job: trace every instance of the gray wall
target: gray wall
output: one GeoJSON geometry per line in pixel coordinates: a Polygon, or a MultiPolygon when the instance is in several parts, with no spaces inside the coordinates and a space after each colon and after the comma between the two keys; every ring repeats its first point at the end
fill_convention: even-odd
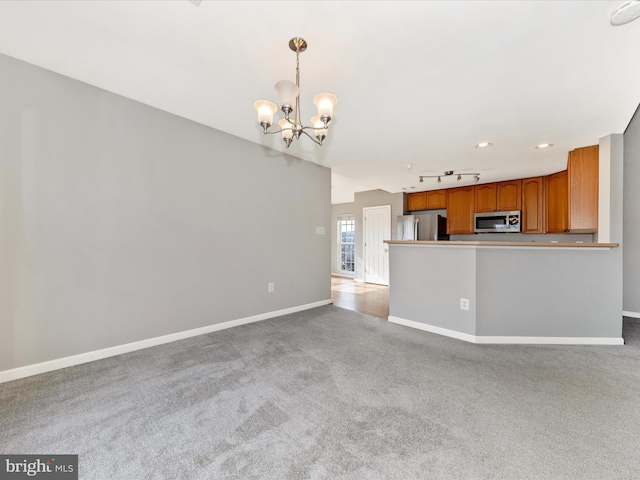
{"type": "Polygon", "coordinates": [[[440,246],[390,245],[390,262],[389,315],[471,335],[476,335],[476,248],[460,246],[440,246]],[[467,298],[470,303],[470,311],[460,310],[460,298],[467,298]]]}
{"type": "Polygon", "coordinates": [[[338,259],[338,237],[337,224],[338,216],[349,214],[355,215],[355,206],[353,202],[348,203],[338,204],[332,205],[331,210],[331,274],[346,275],[340,272],[340,267],[338,259]]]}
{"type": "Polygon", "coordinates": [[[640,106],[636,111],[624,134],[624,206],[623,210],[624,236],[623,269],[624,285],[624,311],[640,317],[640,112],[640,106]]]}
{"type": "Polygon", "coordinates": [[[597,250],[549,248],[531,249],[524,248],[498,249],[479,249],[477,256],[477,336],[508,336],[597,337],[620,338],[622,334],[621,295],[621,270],[618,258],[618,249],[597,250]]]}
{"type": "Polygon", "coordinates": [[[457,246],[391,245],[390,316],[477,336],[586,337],[620,338],[622,333],[621,300],[621,284],[615,279],[621,276],[621,268],[616,258],[618,249],[591,250],[559,248],[535,248],[520,247],[502,248],[457,246]],[[460,298],[470,299],[470,311],[459,309],[460,298]]]}
{"type": "Polygon", "coordinates": [[[316,235],[316,225],[330,230],[330,170],[271,150],[5,56],[0,56],[0,283],[0,371],[277,310],[330,299],[330,235],[316,235]],[[267,282],[275,282],[275,293],[267,294],[267,282]]]}
{"type": "Polygon", "coordinates": [[[396,239],[396,234],[397,216],[404,214],[404,205],[405,201],[403,193],[397,193],[393,194],[380,189],[362,192],[356,192],[354,198],[354,207],[356,231],[355,238],[355,280],[364,280],[364,262],[363,258],[364,254],[363,237],[363,208],[386,205],[391,205],[391,239],[396,239]]]}

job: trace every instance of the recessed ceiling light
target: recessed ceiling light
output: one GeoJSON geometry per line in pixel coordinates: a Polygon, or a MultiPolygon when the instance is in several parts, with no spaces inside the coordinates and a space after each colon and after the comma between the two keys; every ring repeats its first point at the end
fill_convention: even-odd
{"type": "Polygon", "coordinates": [[[488,142],[482,142],[476,145],[475,144],[475,148],[481,149],[483,148],[487,148],[492,146],[492,143],[488,142]]]}
{"type": "Polygon", "coordinates": [[[553,147],[553,144],[548,143],[544,143],[535,146],[535,149],[545,149],[553,147]]]}

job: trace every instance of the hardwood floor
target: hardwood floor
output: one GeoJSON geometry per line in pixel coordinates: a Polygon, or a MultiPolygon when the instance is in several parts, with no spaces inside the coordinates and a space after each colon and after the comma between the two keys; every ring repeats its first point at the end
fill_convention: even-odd
{"type": "Polygon", "coordinates": [[[377,285],[368,283],[356,282],[353,279],[331,276],[331,290],[332,300],[335,305],[342,308],[382,318],[386,320],[389,314],[389,299],[388,286],[377,285]]]}

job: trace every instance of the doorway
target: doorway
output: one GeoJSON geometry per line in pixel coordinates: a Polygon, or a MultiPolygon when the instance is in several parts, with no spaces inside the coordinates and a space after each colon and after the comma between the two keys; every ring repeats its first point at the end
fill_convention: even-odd
{"type": "Polygon", "coordinates": [[[371,283],[382,285],[389,285],[389,246],[383,242],[391,239],[391,206],[387,205],[374,207],[363,207],[364,261],[364,282],[371,283]]]}
{"type": "Polygon", "coordinates": [[[389,313],[389,287],[386,286],[357,282],[352,279],[341,277],[331,276],[331,296],[333,304],[338,307],[358,312],[387,320],[389,313]]]}

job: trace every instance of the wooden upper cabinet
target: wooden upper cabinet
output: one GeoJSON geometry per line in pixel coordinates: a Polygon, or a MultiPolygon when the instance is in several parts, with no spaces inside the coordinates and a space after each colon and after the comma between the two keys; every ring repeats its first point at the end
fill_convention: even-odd
{"type": "Polygon", "coordinates": [[[447,189],[442,189],[438,190],[430,191],[426,192],[427,196],[427,209],[433,210],[434,209],[447,209],[447,189]]]}
{"type": "Polygon", "coordinates": [[[411,193],[407,194],[407,211],[420,211],[424,210],[447,209],[447,190],[445,189],[431,191],[411,193]]]}
{"type": "Polygon", "coordinates": [[[571,232],[582,233],[596,232],[598,227],[598,195],[599,173],[599,146],[595,145],[576,149],[569,152],[568,165],[568,192],[569,196],[568,207],[568,216],[569,228],[571,232]]]}
{"type": "Polygon", "coordinates": [[[544,233],[544,213],[543,209],[544,201],[544,181],[543,177],[534,177],[521,180],[522,196],[521,204],[522,208],[521,229],[522,233],[544,233]]]}
{"type": "Polygon", "coordinates": [[[407,211],[418,211],[427,209],[427,192],[417,192],[415,193],[411,193],[407,195],[407,211]]]}
{"type": "Polygon", "coordinates": [[[468,186],[448,189],[447,210],[447,234],[470,234],[474,233],[474,186],[468,186]]]}
{"type": "Polygon", "coordinates": [[[505,181],[497,183],[497,211],[506,211],[521,210],[522,200],[521,190],[522,186],[522,180],[513,180],[511,181],[505,181]]]}
{"type": "Polygon", "coordinates": [[[562,233],[568,231],[569,227],[568,216],[568,172],[565,170],[554,174],[546,176],[544,188],[545,192],[545,229],[546,233],[562,233]]]}
{"type": "Polygon", "coordinates": [[[547,176],[545,180],[545,229],[547,233],[558,233],[570,231],[576,233],[592,233],[597,231],[598,223],[598,203],[599,147],[595,145],[576,149],[569,153],[567,170],[559,173],[547,176]]]}
{"type": "Polygon", "coordinates": [[[496,193],[497,187],[496,183],[490,183],[486,184],[478,185],[473,186],[475,198],[475,212],[491,212],[496,211],[497,201],[497,195],[496,193]]]}

